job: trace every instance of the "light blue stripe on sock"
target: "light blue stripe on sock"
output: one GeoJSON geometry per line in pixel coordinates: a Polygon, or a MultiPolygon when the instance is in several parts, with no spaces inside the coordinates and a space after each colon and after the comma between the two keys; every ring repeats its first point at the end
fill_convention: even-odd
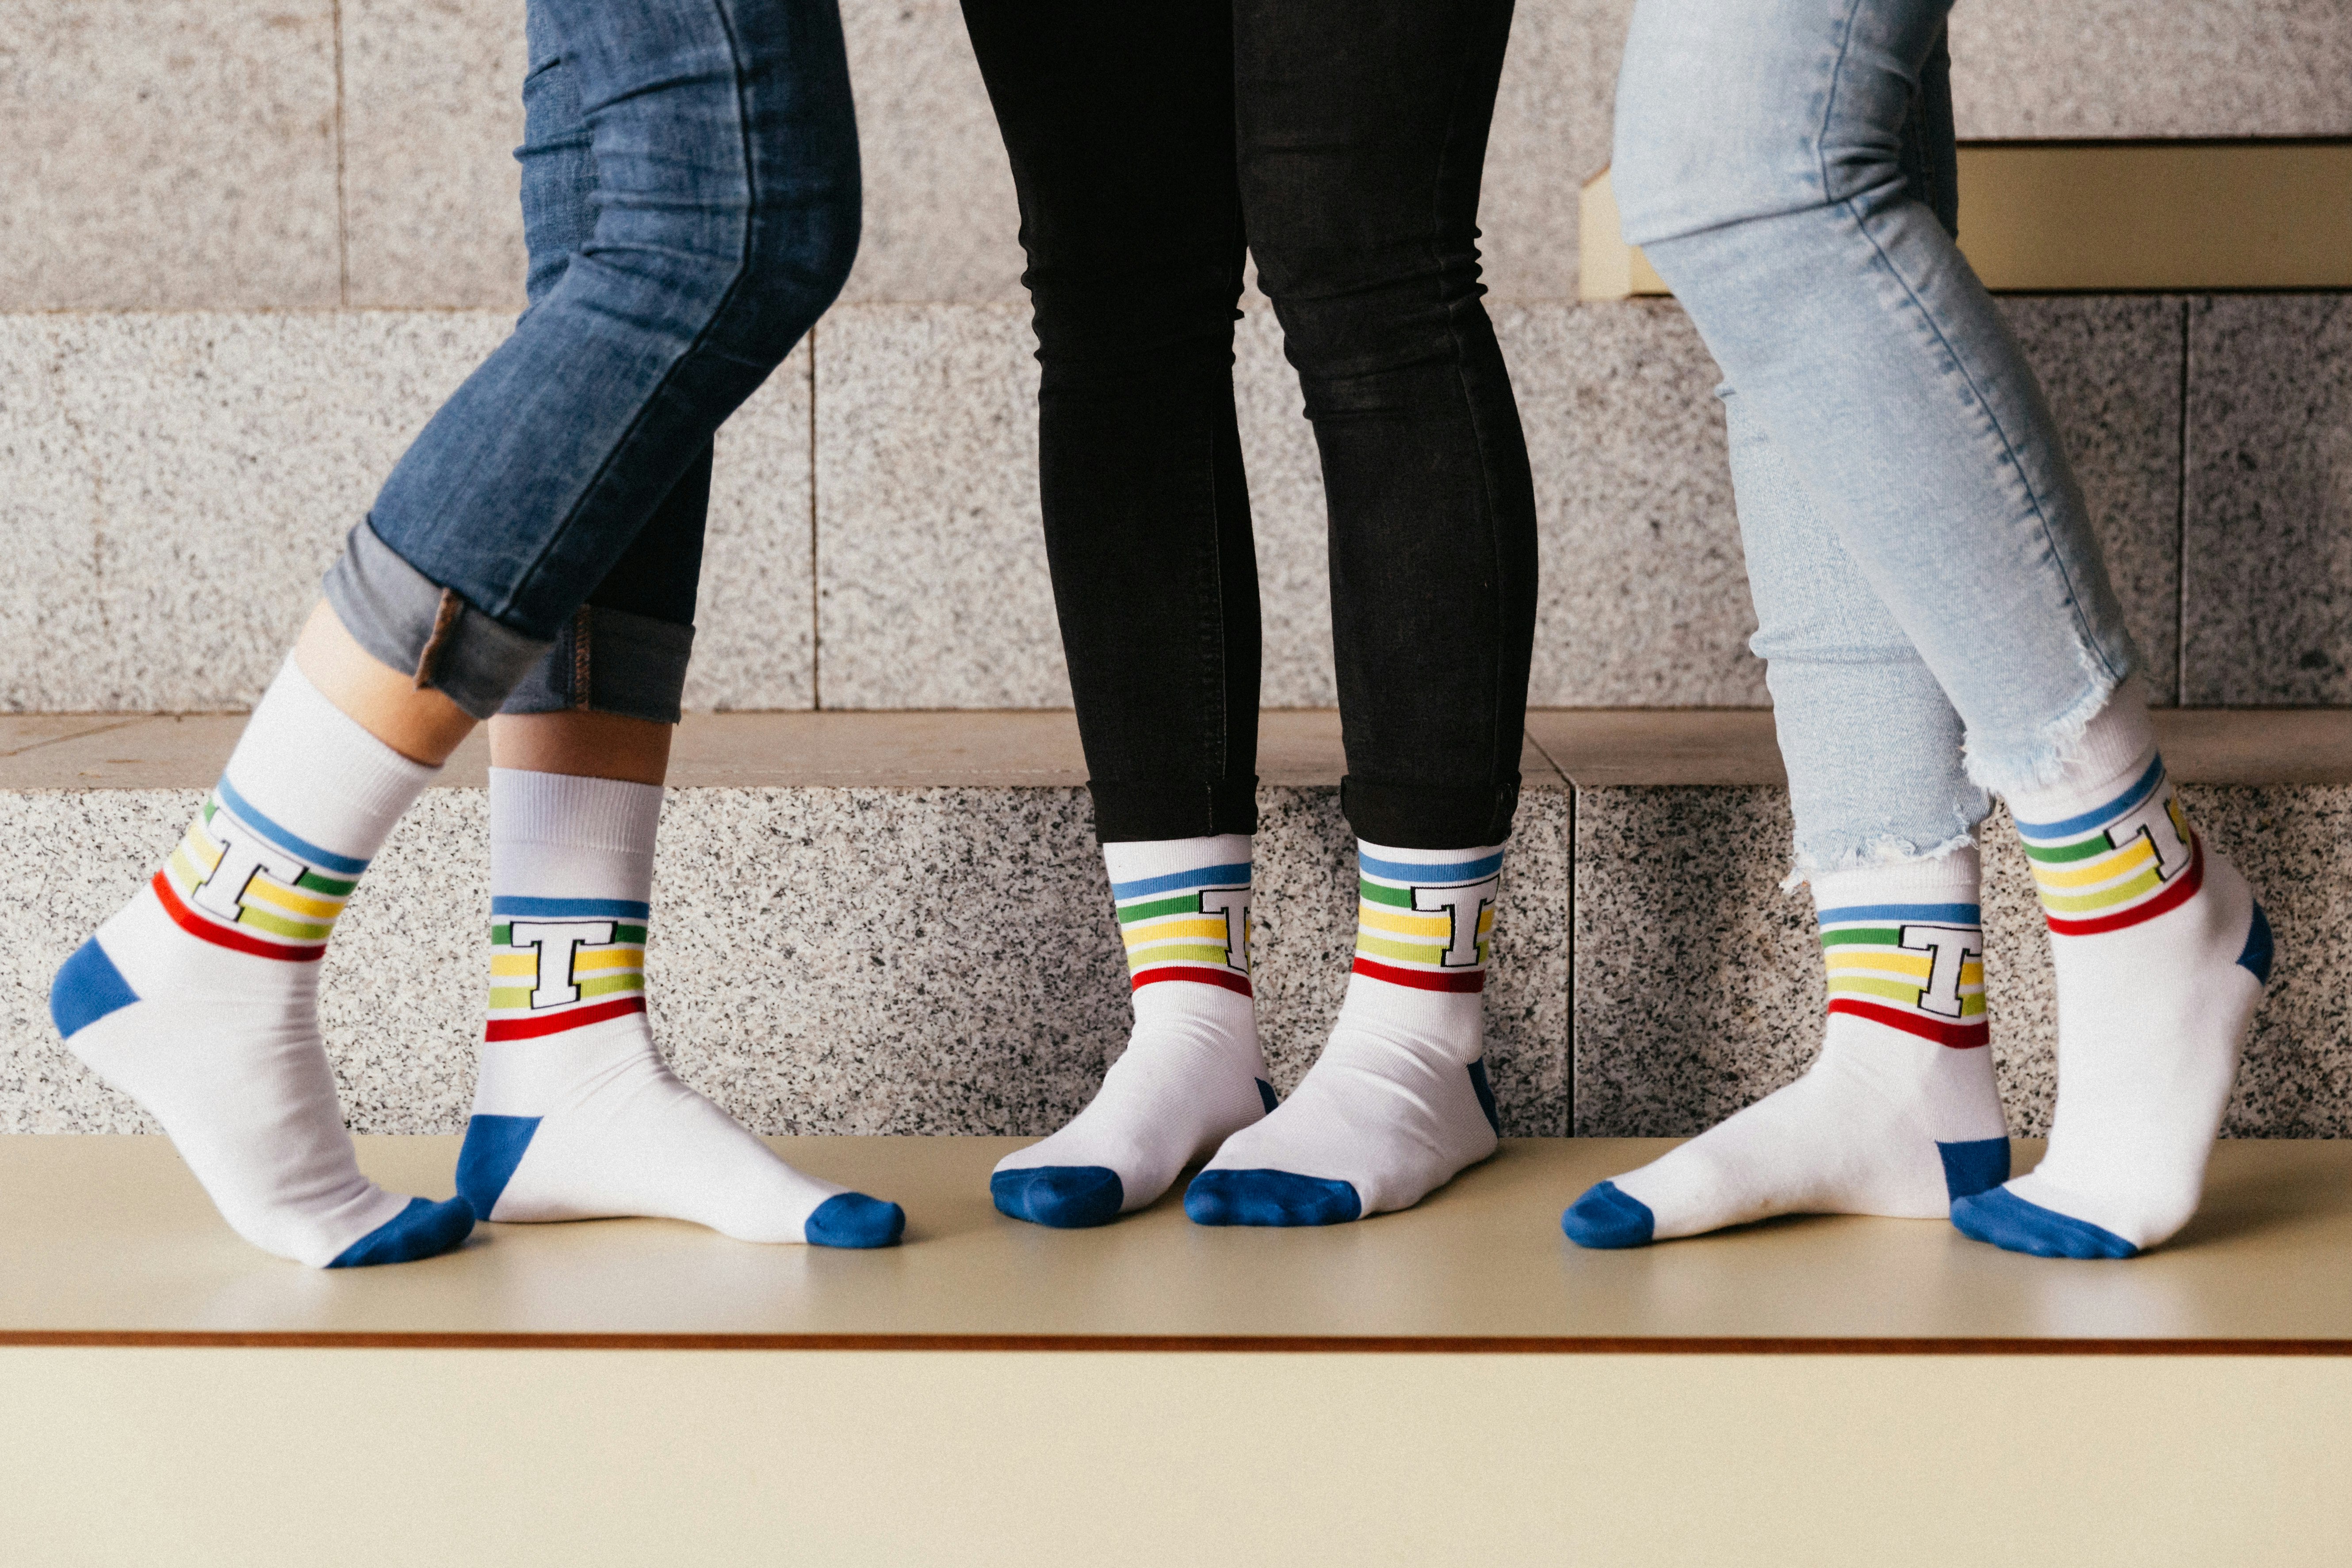
{"type": "Polygon", "coordinates": [[[1122,901],[1149,895],[1188,889],[1248,884],[1251,878],[1251,863],[1247,861],[1111,884],[1115,900],[1122,901]]]}
{"type": "Polygon", "coordinates": [[[2036,838],[2063,838],[2085,833],[2106,823],[2141,803],[2161,783],[2165,771],[2160,753],[2139,780],[2114,802],[2084,814],[2053,824],[2031,824],[2019,820],[2015,825],[2021,835],[2036,838]]]}
{"type": "Polygon", "coordinates": [[[604,899],[564,899],[509,896],[493,896],[492,914],[542,918],[602,918],[649,920],[649,903],[638,901],[604,899]]]}
{"type": "Polygon", "coordinates": [[[1966,904],[1889,904],[1871,906],[1857,906],[1821,910],[1816,920],[1822,925],[1863,921],[1883,922],[1887,921],[1950,923],[1972,926],[1980,925],[1980,906],[1966,904]]]}
{"type": "Polygon", "coordinates": [[[1360,868],[1366,874],[1387,879],[1427,885],[1479,881],[1496,874],[1504,859],[1500,853],[1483,859],[1448,864],[1427,864],[1386,860],[1359,852],[1360,868]]]}
{"type": "Polygon", "coordinates": [[[224,803],[236,818],[314,868],[355,877],[365,871],[369,860],[336,854],[297,836],[252,806],[235,788],[225,773],[215,786],[224,803]]]}

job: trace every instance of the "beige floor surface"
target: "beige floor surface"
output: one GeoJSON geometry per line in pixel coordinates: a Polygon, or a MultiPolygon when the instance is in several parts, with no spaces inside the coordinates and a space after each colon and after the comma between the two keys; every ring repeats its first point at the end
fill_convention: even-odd
{"type": "MultiPolygon", "coordinates": [[[[1652,1348],[1791,1349],[2134,1348],[2352,1351],[2352,1142],[2241,1141],[2219,1145],[2204,1211],[2175,1244],[2137,1260],[2088,1263],[2021,1258],[1968,1241],[1941,1222],[1796,1218],[1630,1252],[1583,1252],[1559,1236],[1558,1212],[1590,1183],[1655,1155],[1666,1141],[1518,1140],[1413,1211],[1320,1230],[1208,1229],[1190,1225],[1174,1198],[1097,1231],[1054,1232],[999,1217],[987,1201],[987,1172],[1014,1139],[780,1138],[778,1147],[810,1171],[903,1202],[912,1218],[906,1246],[873,1254],[741,1244],[675,1221],[624,1220],[540,1226],[486,1226],[456,1255],[398,1268],[320,1273],[264,1257],[229,1234],[164,1140],[125,1136],[0,1136],[0,1343],[111,1342],[121,1336],[326,1336],[331,1342],[501,1343],[508,1336],[617,1336],[609,1342],[924,1345],[1013,1339],[1098,1345],[1391,1342],[1397,1348],[1652,1348]]],[[[389,1186],[436,1196],[449,1193],[455,1138],[361,1138],[362,1163],[389,1186]]]]}

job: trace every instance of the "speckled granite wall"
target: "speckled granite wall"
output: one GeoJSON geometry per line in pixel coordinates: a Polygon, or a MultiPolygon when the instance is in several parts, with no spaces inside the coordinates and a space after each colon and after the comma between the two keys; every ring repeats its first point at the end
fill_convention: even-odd
{"type": "MultiPolygon", "coordinates": [[[[1127,1033],[1125,973],[1083,791],[1029,789],[680,790],[666,806],[648,964],[654,1025],[682,1075],[765,1131],[1039,1134],[1082,1108],[1127,1033]]],[[[429,1132],[461,1129],[471,1092],[488,910],[486,798],[480,791],[433,790],[398,829],[344,918],[325,965],[323,1017],[350,1123],[359,1131],[429,1132]]],[[[47,978],[86,932],[134,891],[201,800],[193,791],[108,791],[0,795],[0,826],[12,842],[73,846],[73,877],[53,857],[16,858],[0,921],[0,1131],[152,1131],[145,1118],[80,1068],[56,1039],[45,1014],[47,978]]],[[[1355,920],[1351,844],[1328,788],[1265,790],[1256,910],[1260,1016],[1277,1088],[1291,1089],[1318,1049],[1342,990],[1355,920]]],[[[1488,1053],[1507,1132],[1557,1135],[1566,1129],[1566,795],[1532,790],[1523,805],[1496,930],[1504,961],[1487,994],[1488,1053]]]]}
{"type": "MultiPolygon", "coordinates": [[[[1798,1076],[1818,1048],[1823,995],[1809,895],[1778,893],[1790,831],[1784,792],[1760,788],[1580,789],[1575,816],[1574,1129],[1581,1136],[1694,1134],[1798,1076]]],[[[2224,1128],[2232,1136],[2352,1136],[2352,786],[2189,787],[2182,792],[2194,823],[2245,870],[2270,914],[2279,942],[2276,969],[2252,1035],[2224,1128]]],[[[2022,857],[2000,814],[1986,826],[1987,984],[1996,1060],[2013,1134],[2044,1136],[2054,1093],[2054,1005],[2044,931],[2022,857]]]]}

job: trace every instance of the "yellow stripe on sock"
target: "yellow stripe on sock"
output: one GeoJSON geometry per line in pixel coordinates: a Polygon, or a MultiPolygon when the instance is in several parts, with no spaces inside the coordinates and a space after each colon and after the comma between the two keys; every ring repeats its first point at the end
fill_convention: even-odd
{"type": "Polygon", "coordinates": [[[643,949],[632,946],[625,948],[575,951],[573,961],[573,974],[600,971],[640,969],[643,963],[643,949]]]}
{"type": "Polygon", "coordinates": [[[536,953],[529,952],[493,953],[490,962],[490,973],[493,977],[505,976],[535,977],[538,964],[536,953]]]}
{"type": "Polygon", "coordinates": [[[217,866],[222,851],[205,830],[200,818],[191,823],[183,844],[191,851],[191,860],[201,865],[207,876],[217,866]]]}
{"type": "Polygon", "coordinates": [[[1123,932],[1123,943],[1130,949],[1154,942],[1180,939],[1213,938],[1222,943],[1228,934],[1228,921],[1223,918],[1209,919],[1177,919],[1147,923],[1131,928],[1123,932]]]}
{"type": "Polygon", "coordinates": [[[1360,928],[1403,935],[1432,936],[1444,942],[1452,936],[1452,918],[1444,914],[1429,915],[1406,913],[1369,903],[1360,903],[1359,919],[1360,928]]]}
{"type": "Polygon", "coordinates": [[[2042,901],[2047,910],[2060,914],[2093,911],[2127,902],[2161,886],[2161,879],[2152,866],[2128,882],[2096,893],[2069,897],[2042,893],[2042,901]]]}
{"type": "Polygon", "coordinates": [[[1844,971],[1865,971],[1915,977],[1923,983],[1931,977],[1933,960],[1929,955],[1901,953],[1881,950],[1832,950],[1825,955],[1825,966],[1832,975],[1844,971]]]}
{"type": "Polygon", "coordinates": [[[245,898],[263,903],[291,915],[307,916],[331,923],[343,910],[343,900],[324,900],[287,889],[257,874],[247,885],[245,898]]]}
{"type": "Polygon", "coordinates": [[[2037,884],[2043,889],[2076,889],[2105,883],[2155,860],[2155,853],[2148,840],[2143,837],[2116,854],[2068,869],[2043,869],[2037,866],[2034,874],[2037,884]]]}

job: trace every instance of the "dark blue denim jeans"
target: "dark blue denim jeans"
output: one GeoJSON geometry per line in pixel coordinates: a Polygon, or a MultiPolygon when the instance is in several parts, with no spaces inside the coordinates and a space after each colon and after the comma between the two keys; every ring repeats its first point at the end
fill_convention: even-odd
{"type": "Polygon", "coordinates": [[[530,0],[523,191],[531,301],[514,331],[440,409],[403,458],[325,581],[326,595],[344,626],[373,656],[446,694],[474,715],[583,707],[674,721],[691,634],[714,432],[780,363],[838,293],[855,255],[860,218],[859,165],[850,90],[835,0],[530,0]]]}

